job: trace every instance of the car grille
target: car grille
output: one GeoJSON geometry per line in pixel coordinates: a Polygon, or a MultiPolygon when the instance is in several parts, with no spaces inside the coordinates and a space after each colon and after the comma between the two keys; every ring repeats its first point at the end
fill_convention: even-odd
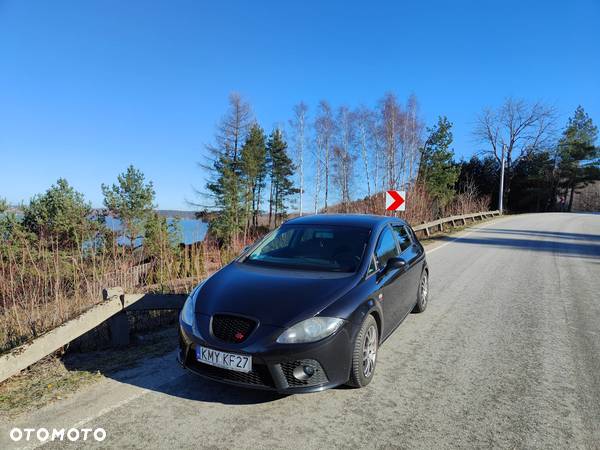
{"type": "Polygon", "coordinates": [[[249,336],[256,326],[256,322],[250,319],[242,317],[222,314],[215,314],[212,319],[212,331],[213,335],[224,342],[233,343],[239,343],[244,341],[249,336]]]}
{"type": "Polygon", "coordinates": [[[273,388],[274,384],[267,366],[258,364],[254,364],[253,369],[249,372],[245,373],[217,367],[202,363],[190,356],[187,365],[194,371],[203,376],[217,380],[223,380],[245,384],[273,388]]]}
{"type": "Polygon", "coordinates": [[[306,359],[304,360],[299,360],[281,363],[281,367],[288,384],[290,387],[299,386],[306,386],[323,384],[329,381],[322,367],[318,361],[310,359],[306,359]],[[309,366],[313,368],[314,374],[309,378],[305,380],[300,380],[295,377],[293,373],[295,368],[299,366],[309,366]]]}

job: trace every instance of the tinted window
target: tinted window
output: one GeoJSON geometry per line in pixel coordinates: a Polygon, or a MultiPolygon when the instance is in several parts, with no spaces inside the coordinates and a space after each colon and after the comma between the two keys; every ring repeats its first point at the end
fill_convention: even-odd
{"type": "Polygon", "coordinates": [[[355,272],[362,258],[370,233],[369,229],[337,226],[297,225],[292,224],[283,226],[263,240],[249,256],[243,261],[250,264],[301,269],[346,272],[355,272]]]}
{"type": "Polygon", "coordinates": [[[399,255],[398,254],[395,241],[391,230],[387,226],[380,236],[377,246],[375,250],[375,254],[379,267],[385,267],[386,264],[389,258],[399,255]]]}
{"type": "Polygon", "coordinates": [[[418,240],[414,231],[410,226],[406,226],[405,228],[406,228],[410,235],[413,242],[413,243],[417,243],[418,241],[418,240]]]}
{"type": "Polygon", "coordinates": [[[377,271],[377,267],[376,264],[375,259],[373,256],[370,258],[370,262],[369,267],[367,273],[367,275],[371,274],[377,271]]]}
{"type": "Polygon", "coordinates": [[[403,251],[410,247],[411,243],[412,244],[410,236],[407,231],[405,227],[401,225],[393,225],[392,227],[396,235],[401,251],[403,251]]]}

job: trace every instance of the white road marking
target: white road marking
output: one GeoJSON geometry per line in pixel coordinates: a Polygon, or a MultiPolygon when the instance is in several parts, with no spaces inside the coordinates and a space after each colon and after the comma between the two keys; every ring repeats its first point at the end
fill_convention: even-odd
{"type": "MultiPolygon", "coordinates": [[[[135,393],[135,394],[116,403],[99,410],[98,412],[79,421],[65,428],[65,430],[72,428],[80,428],[84,425],[119,408],[124,406],[133,401],[138,399],[154,390],[151,388],[143,388],[135,393]]],[[[31,450],[39,448],[54,441],[48,440],[43,442],[32,443],[30,446],[20,447],[24,450],[31,450]]],[[[174,381],[184,375],[182,374],[177,374],[158,384],[161,385],[174,381]]],[[[119,384],[123,384],[120,381],[119,384]]]]}
{"type": "MultiPolygon", "coordinates": [[[[85,418],[65,428],[66,431],[72,428],[80,428],[84,425],[116,409],[126,405],[132,401],[137,399],[150,392],[150,389],[143,389],[134,395],[130,397],[120,401],[110,406],[104,408],[100,410],[95,414],[91,416],[85,418]]],[[[31,445],[19,448],[25,450],[33,450],[55,441],[49,439],[43,442],[32,443],[31,445]]]]}

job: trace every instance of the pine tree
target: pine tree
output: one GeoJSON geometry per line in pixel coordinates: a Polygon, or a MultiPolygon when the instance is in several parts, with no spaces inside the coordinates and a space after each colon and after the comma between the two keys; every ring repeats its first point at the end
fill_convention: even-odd
{"type": "Polygon", "coordinates": [[[94,232],[93,223],[89,220],[92,210],[90,203],[85,201],[83,194],[76,191],[64,178],[59,178],[54,186],[53,184],[44,194],[35,196],[24,209],[23,226],[27,230],[43,240],[57,240],[64,248],[71,248],[80,245],[86,240],[91,238],[94,232]]]}
{"type": "Polygon", "coordinates": [[[109,212],[120,219],[122,223],[125,236],[129,242],[131,247],[134,247],[137,239],[142,237],[144,232],[146,223],[153,211],[154,205],[155,193],[152,182],[146,182],[144,174],[133,166],[129,166],[126,172],[118,175],[118,183],[111,186],[103,184],[101,186],[104,197],[104,204],[109,212]]]}
{"type": "Polygon", "coordinates": [[[209,227],[210,233],[228,245],[233,239],[237,237],[243,226],[243,192],[241,184],[242,178],[241,148],[251,123],[251,115],[250,106],[237,94],[231,94],[229,98],[229,110],[218,126],[215,138],[215,145],[207,146],[212,158],[211,164],[202,166],[210,172],[211,177],[207,184],[208,196],[212,198],[212,203],[210,207],[216,211],[216,215],[210,222],[209,227]]]}
{"type": "Polygon", "coordinates": [[[450,146],[453,140],[453,136],[451,131],[452,123],[445,117],[439,117],[436,125],[432,128],[428,128],[429,136],[421,150],[421,159],[418,177],[419,181],[425,185],[428,193],[430,194],[441,210],[452,198],[455,192],[454,188],[460,172],[460,167],[453,162],[454,153],[450,146]]]}
{"type": "Polygon", "coordinates": [[[207,188],[211,193],[215,206],[217,209],[215,217],[210,220],[209,227],[211,234],[220,239],[226,244],[230,243],[240,230],[238,219],[238,212],[240,208],[238,194],[238,177],[234,167],[233,159],[229,155],[223,154],[216,159],[213,164],[213,170],[216,175],[215,179],[207,183],[207,188]]]}
{"type": "Polygon", "coordinates": [[[247,138],[241,150],[241,173],[244,195],[244,238],[246,239],[250,226],[257,226],[262,190],[264,188],[267,171],[266,161],[267,162],[266,138],[263,130],[258,124],[254,124],[251,128],[247,138]]]}
{"type": "Polygon", "coordinates": [[[287,201],[291,195],[298,193],[298,189],[293,187],[293,183],[291,178],[294,173],[294,166],[292,161],[287,152],[287,145],[280,130],[274,130],[269,137],[267,145],[268,164],[270,179],[269,216],[269,227],[273,223],[275,227],[285,218],[287,201]]]}
{"type": "Polygon", "coordinates": [[[559,166],[559,174],[562,186],[566,192],[570,192],[569,197],[568,210],[571,211],[574,194],[577,188],[584,186],[594,180],[600,179],[600,150],[595,145],[598,133],[598,129],[593,123],[591,119],[581,106],[578,106],[573,117],[569,119],[567,126],[559,142],[558,154],[560,159],[559,166]]]}

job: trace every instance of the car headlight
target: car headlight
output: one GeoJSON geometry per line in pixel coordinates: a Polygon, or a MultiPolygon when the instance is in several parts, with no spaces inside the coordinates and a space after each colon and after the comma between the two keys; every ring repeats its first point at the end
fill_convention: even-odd
{"type": "Polygon", "coordinates": [[[180,316],[180,320],[187,325],[192,326],[194,319],[195,313],[196,295],[196,289],[187,298],[181,311],[180,316]]]}
{"type": "Polygon", "coordinates": [[[318,317],[314,317],[298,323],[289,328],[280,335],[277,339],[277,343],[304,343],[317,341],[333,334],[341,327],[345,320],[338,318],[318,317]]]}

